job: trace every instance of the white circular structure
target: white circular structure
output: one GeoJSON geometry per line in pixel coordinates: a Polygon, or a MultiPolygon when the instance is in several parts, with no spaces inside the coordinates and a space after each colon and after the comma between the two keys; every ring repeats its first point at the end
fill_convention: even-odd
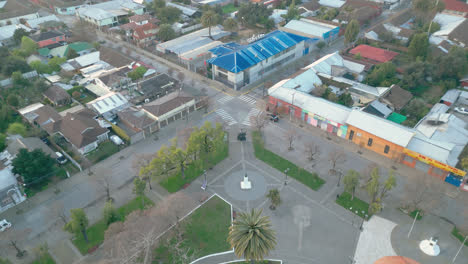
{"type": "Polygon", "coordinates": [[[430,256],[438,256],[440,253],[440,249],[438,245],[437,244],[437,240],[431,237],[429,240],[424,240],[420,242],[419,246],[422,251],[426,254],[430,256]]]}

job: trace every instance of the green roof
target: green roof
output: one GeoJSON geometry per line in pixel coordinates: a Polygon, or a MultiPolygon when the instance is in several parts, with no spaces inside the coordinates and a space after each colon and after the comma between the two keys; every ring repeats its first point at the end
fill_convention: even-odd
{"type": "Polygon", "coordinates": [[[387,118],[387,120],[389,120],[396,123],[400,124],[404,122],[407,118],[407,117],[397,113],[394,112],[390,114],[387,118]]]}
{"type": "Polygon", "coordinates": [[[68,45],[77,52],[81,52],[81,51],[93,48],[93,47],[94,46],[87,42],[75,42],[68,45]]]}
{"type": "Polygon", "coordinates": [[[50,50],[50,55],[57,57],[57,56],[62,58],[67,56],[69,45],[64,45],[66,46],[61,46],[50,50]]]}
{"type": "Polygon", "coordinates": [[[42,56],[48,56],[50,51],[48,48],[40,48],[42,49],[38,49],[38,53],[42,56]]]}

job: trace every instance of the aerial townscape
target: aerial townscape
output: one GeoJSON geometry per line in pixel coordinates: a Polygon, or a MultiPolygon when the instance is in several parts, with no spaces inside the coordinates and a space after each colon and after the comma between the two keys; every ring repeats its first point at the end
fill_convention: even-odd
{"type": "Polygon", "coordinates": [[[468,264],[468,0],[0,0],[0,264],[418,264],[468,264]]]}

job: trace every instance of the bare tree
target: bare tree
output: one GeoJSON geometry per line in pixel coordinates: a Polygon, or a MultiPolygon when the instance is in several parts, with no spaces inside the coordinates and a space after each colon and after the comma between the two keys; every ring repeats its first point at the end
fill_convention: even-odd
{"type": "Polygon", "coordinates": [[[127,216],[124,223],[116,225],[112,224],[105,234],[105,241],[98,251],[107,259],[111,259],[113,263],[128,263],[138,257],[142,258],[142,263],[151,263],[152,259],[151,253],[159,235],[166,230],[176,225],[180,219],[181,219],[197,205],[197,201],[191,197],[182,192],[178,192],[169,196],[159,204],[145,211],[136,210],[127,216]]]}
{"type": "Polygon", "coordinates": [[[180,82],[183,83],[183,82],[185,78],[185,74],[182,72],[178,72],[177,77],[180,82]]]}
{"type": "Polygon", "coordinates": [[[27,254],[27,251],[23,249],[23,248],[19,242],[25,241],[29,233],[30,234],[31,233],[31,229],[25,229],[19,230],[11,228],[2,233],[2,241],[8,241],[8,245],[16,250],[16,256],[17,258],[21,258],[27,254]]]}
{"type": "Polygon", "coordinates": [[[113,185],[112,176],[112,172],[110,169],[106,168],[101,168],[99,169],[93,173],[93,181],[97,183],[97,186],[99,186],[99,190],[105,193],[106,201],[112,201],[111,193],[111,189],[113,185]]]}
{"type": "Polygon", "coordinates": [[[304,152],[308,160],[312,162],[312,161],[316,160],[321,153],[320,147],[313,142],[310,142],[305,145],[305,149],[304,152]]]}
{"type": "Polygon", "coordinates": [[[266,113],[262,111],[254,115],[253,114],[250,118],[250,121],[253,126],[257,129],[257,131],[261,132],[261,131],[265,125],[266,125],[267,121],[266,113]]]}
{"type": "Polygon", "coordinates": [[[404,187],[404,202],[410,211],[418,209],[427,212],[429,212],[437,208],[440,204],[443,198],[444,194],[444,186],[443,182],[439,179],[433,176],[422,173],[416,172],[406,177],[406,183],[404,187]]]}
{"type": "Polygon", "coordinates": [[[337,165],[345,162],[346,160],[346,156],[343,150],[339,149],[341,150],[335,150],[329,153],[329,161],[331,165],[331,169],[329,170],[329,174],[332,175],[337,175],[338,177],[337,187],[340,184],[343,173],[342,171],[336,169],[337,165]]]}
{"type": "Polygon", "coordinates": [[[290,151],[294,149],[293,146],[294,141],[298,138],[298,136],[296,130],[291,128],[287,132],[286,130],[285,137],[286,141],[287,139],[288,145],[288,150],[290,151]]]}
{"type": "Polygon", "coordinates": [[[172,77],[172,76],[174,73],[174,69],[169,67],[167,71],[167,74],[172,77]]]}
{"type": "Polygon", "coordinates": [[[209,108],[213,105],[213,103],[211,97],[207,96],[203,96],[200,100],[201,106],[202,107],[204,108],[204,112],[207,113],[209,108]]]}
{"type": "Polygon", "coordinates": [[[64,205],[62,201],[59,200],[55,202],[49,207],[50,212],[50,216],[54,217],[54,218],[58,217],[62,221],[64,225],[68,222],[68,218],[66,214],[66,209],[65,211],[64,205]]]}

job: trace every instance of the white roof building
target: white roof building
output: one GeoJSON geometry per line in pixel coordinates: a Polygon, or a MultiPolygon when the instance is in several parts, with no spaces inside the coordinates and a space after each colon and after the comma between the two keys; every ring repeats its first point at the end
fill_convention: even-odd
{"type": "Polygon", "coordinates": [[[363,112],[359,110],[352,110],[346,121],[346,123],[360,129],[368,132],[376,136],[400,146],[406,147],[416,132],[408,128],[399,125],[395,123],[379,117],[363,112]]]}
{"type": "Polygon", "coordinates": [[[204,28],[177,38],[157,45],[157,50],[163,53],[167,53],[171,52],[177,54],[177,55],[186,53],[209,44],[221,38],[230,34],[230,33],[222,30],[220,26],[215,26],[211,28],[211,32],[212,40],[209,36],[209,28],[204,28]]]}
{"type": "Polygon", "coordinates": [[[45,22],[51,21],[55,21],[59,22],[62,20],[60,20],[54,15],[50,15],[48,16],[40,17],[32,19],[26,20],[26,22],[29,26],[30,28],[34,29],[38,29],[40,25],[41,24],[45,22]]]}
{"type": "Polygon", "coordinates": [[[100,61],[100,53],[101,52],[98,51],[90,53],[77,57],[73,59],[68,60],[68,61],[61,65],[61,68],[66,71],[70,71],[83,68],[94,64],[100,61]]]}
{"type": "Polygon", "coordinates": [[[19,25],[11,25],[0,27],[0,42],[4,43],[6,45],[8,44],[5,42],[9,42],[12,40],[14,33],[17,29],[23,29],[28,32],[32,30],[31,29],[21,24],[17,24],[19,25]]]}
{"type": "Polygon", "coordinates": [[[109,120],[113,119],[116,113],[124,109],[129,108],[130,104],[126,98],[121,94],[117,92],[110,92],[105,95],[98,98],[88,103],[87,102],[87,107],[92,109],[100,115],[109,120]]]}
{"type": "Polygon", "coordinates": [[[334,0],[319,0],[319,4],[323,6],[331,7],[335,8],[339,8],[344,5],[346,1],[334,0]]]}
{"type": "Polygon", "coordinates": [[[284,28],[292,30],[291,33],[300,33],[300,35],[303,35],[309,37],[317,37],[322,38],[324,34],[328,33],[329,32],[334,29],[338,28],[338,26],[325,23],[303,18],[304,19],[298,20],[292,20],[284,26],[284,28]]]}
{"type": "Polygon", "coordinates": [[[193,16],[197,11],[198,13],[198,9],[193,7],[179,4],[171,2],[167,2],[166,5],[169,6],[174,7],[180,10],[181,10],[184,15],[189,17],[193,16]]]}

